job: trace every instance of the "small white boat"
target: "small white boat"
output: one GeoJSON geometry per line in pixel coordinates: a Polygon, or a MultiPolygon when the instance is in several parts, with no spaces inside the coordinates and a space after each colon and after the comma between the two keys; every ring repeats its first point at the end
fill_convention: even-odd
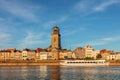
{"type": "Polygon", "coordinates": [[[106,62],[106,60],[61,60],[60,63],[60,65],[71,66],[100,66],[109,65],[109,62],[106,62]]]}

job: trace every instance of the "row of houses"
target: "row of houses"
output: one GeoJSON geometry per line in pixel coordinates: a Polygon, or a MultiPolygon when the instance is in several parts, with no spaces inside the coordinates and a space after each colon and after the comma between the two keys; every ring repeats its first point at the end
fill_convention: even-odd
{"type": "Polygon", "coordinates": [[[6,60],[44,60],[51,59],[55,60],[62,59],[87,59],[87,58],[91,59],[89,58],[94,59],[98,59],[113,60],[120,60],[120,52],[115,52],[111,50],[105,50],[107,49],[99,50],[95,50],[89,45],[88,44],[85,48],[79,47],[72,51],[70,50],[64,49],[60,50],[56,49],[52,49],[51,51],[47,51],[46,49],[37,48],[36,50],[24,49],[22,51],[14,49],[14,48],[7,49],[5,50],[1,50],[0,53],[0,60],[4,61],[2,60],[4,60],[8,61],[6,60]]]}
{"type": "Polygon", "coordinates": [[[75,56],[79,59],[89,58],[94,59],[98,59],[111,60],[120,60],[120,52],[115,52],[112,50],[105,50],[107,49],[99,50],[95,50],[91,47],[93,46],[88,45],[84,48],[80,47],[76,48],[73,52],[77,55],[78,55],[80,56],[75,56]]]}
{"type": "Polygon", "coordinates": [[[66,59],[70,58],[68,59],[75,58],[75,54],[74,57],[72,51],[68,50],[64,50],[52,49],[51,51],[47,51],[46,49],[37,48],[36,50],[24,49],[22,51],[14,49],[15,48],[9,48],[11,49],[1,50],[0,53],[0,61],[4,61],[15,60],[48,60],[50,59],[55,60],[62,59],[66,59]]]}
{"type": "Polygon", "coordinates": [[[58,54],[58,50],[54,49],[50,52],[49,52],[44,49],[40,49],[38,48],[37,50],[23,49],[22,51],[14,49],[15,48],[11,48],[6,50],[1,50],[0,53],[0,60],[3,60],[1,61],[6,60],[4,61],[11,60],[36,60],[51,59],[58,59],[58,55],[56,54],[58,54]]]}

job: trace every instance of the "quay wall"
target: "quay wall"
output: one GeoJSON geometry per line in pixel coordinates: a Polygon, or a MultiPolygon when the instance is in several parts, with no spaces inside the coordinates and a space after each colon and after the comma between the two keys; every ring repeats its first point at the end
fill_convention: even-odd
{"type": "Polygon", "coordinates": [[[0,66],[58,66],[60,64],[58,63],[0,63],[0,66]]]}
{"type": "MultiPolygon", "coordinates": [[[[59,66],[61,64],[58,62],[56,63],[0,63],[0,67],[3,66],[59,66]]],[[[120,63],[110,63],[109,66],[120,66],[120,63]]]]}
{"type": "Polygon", "coordinates": [[[116,63],[118,62],[114,63],[116,62],[108,64],[111,66],[120,66],[120,63],[116,63]]]}
{"type": "MultiPolygon", "coordinates": [[[[0,67],[3,66],[59,66],[60,64],[60,62],[58,61],[42,61],[38,62],[0,62],[0,67]]],[[[109,66],[120,66],[120,62],[111,62],[110,61],[109,66]]]]}

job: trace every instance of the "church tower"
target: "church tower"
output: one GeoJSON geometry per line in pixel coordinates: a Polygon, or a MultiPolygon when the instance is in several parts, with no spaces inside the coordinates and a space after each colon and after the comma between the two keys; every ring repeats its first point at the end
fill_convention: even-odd
{"type": "Polygon", "coordinates": [[[56,25],[54,28],[53,26],[52,36],[51,34],[52,41],[51,39],[52,43],[52,48],[61,49],[61,43],[60,38],[61,40],[60,35],[60,31],[58,27],[56,25]]]}

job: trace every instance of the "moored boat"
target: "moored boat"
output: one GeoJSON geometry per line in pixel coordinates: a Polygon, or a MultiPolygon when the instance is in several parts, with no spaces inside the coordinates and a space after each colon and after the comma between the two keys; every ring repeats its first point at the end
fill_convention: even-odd
{"type": "Polygon", "coordinates": [[[61,60],[60,65],[73,66],[100,66],[109,65],[109,62],[106,62],[106,60],[61,60]]]}

